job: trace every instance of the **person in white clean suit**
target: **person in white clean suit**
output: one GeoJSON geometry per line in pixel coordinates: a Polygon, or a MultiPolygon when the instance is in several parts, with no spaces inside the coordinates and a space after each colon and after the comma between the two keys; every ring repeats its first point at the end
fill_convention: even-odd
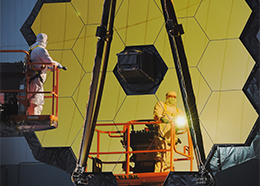
{"type": "MultiPolygon", "coordinates": [[[[29,92],[42,92],[44,91],[43,84],[45,82],[47,73],[47,68],[52,68],[52,66],[55,65],[59,68],[66,70],[67,68],[63,66],[58,62],[54,61],[50,56],[48,52],[45,48],[47,45],[47,35],[44,33],[39,33],[36,38],[36,42],[29,48],[30,60],[32,64],[35,63],[43,63],[41,64],[35,64],[30,67],[30,72],[29,79],[30,77],[29,86],[29,92]],[[52,63],[53,65],[47,65],[47,63],[52,63]]],[[[30,93],[28,94],[29,104],[28,109],[29,115],[40,115],[43,109],[44,101],[44,94],[42,93],[30,93]]]]}

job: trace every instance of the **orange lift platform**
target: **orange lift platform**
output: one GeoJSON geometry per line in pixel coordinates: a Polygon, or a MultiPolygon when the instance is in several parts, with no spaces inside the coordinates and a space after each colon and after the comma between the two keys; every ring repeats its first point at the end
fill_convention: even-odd
{"type": "Polygon", "coordinates": [[[11,112],[5,111],[1,112],[1,122],[5,123],[9,126],[15,127],[16,131],[37,131],[44,130],[53,129],[58,127],[58,101],[59,79],[59,69],[52,63],[48,64],[44,63],[32,63],[35,64],[42,64],[43,68],[39,69],[33,68],[32,64],[29,59],[30,59],[29,53],[24,50],[0,50],[0,52],[17,53],[25,53],[27,58],[26,62],[4,63],[1,62],[1,89],[0,87],[1,105],[4,107],[8,107],[7,95],[11,94],[14,100],[12,101],[19,111],[20,112],[14,111],[17,109],[11,109],[11,112]],[[30,92],[29,89],[30,74],[34,71],[42,70],[46,68],[52,73],[52,87],[50,91],[36,92],[30,92]],[[51,99],[51,115],[28,115],[28,109],[29,103],[28,94],[40,94],[39,93],[44,94],[44,98],[51,99]],[[19,78],[15,78],[15,74],[19,74],[19,78]],[[47,66],[51,66],[53,68],[47,68],[47,66]],[[23,107],[22,111],[18,107],[23,107]]]}
{"type": "MultiPolygon", "coordinates": [[[[170,161],[170,171],[174,171],[173,161],[190,161],[190,171],[194,170],[193,169],[193,146],[191,137],[189,127],[182,134],[186,133],[187,137],[187,144],[183,145],[183,152],[178,151],[176,147],[175,143],[171,143],[171,148],[167,150],[163,149],[159,150],[155,144],[155,140],[156,136],[148,127],[152,125],[157,125],[161,123],[153,120],[134,120],[126,123],[95,124],[97,128],[100,128],[110,126],[116,126],[117,130],[121,126],[122,130],[110,131],[106,131],[98,129],[95,129],[97,139],[97,152],[89,152],[89,158],[93,159],[93,172],[102,172],[102,165],[107,164],[111,164],[115,165],[120,164],[122,165],[122,174],[114,174],[119,185],[119,186],[138,185],[162,185],[166,178],[169,172],[154,172],[154,166],[156,162],[156,156],[158,152],[163,152],[170,151],[171,156],[170,161]],[[119,138],[123,146],[124,150],[122,151],[114,151],[104,152],[100,151],[101,144],[101,135],[106,135],[110,138],[119,138]],[[116,154],[120,155],[125,154],[125,161],[104,161],[100,159],[100,155],[116,155],[116,154]],[[144,125],[149,126],[140,131],[134,131],[134,125],[144,125]],[[174,152],[180,155],[181,158],[173,158],[174,152]],[[135,167],[131,167],[131,163],[135,163],[135,167]]],[[[171,139],[175,139],[175,122],[170,123],[172,126],[171,139]]]]}

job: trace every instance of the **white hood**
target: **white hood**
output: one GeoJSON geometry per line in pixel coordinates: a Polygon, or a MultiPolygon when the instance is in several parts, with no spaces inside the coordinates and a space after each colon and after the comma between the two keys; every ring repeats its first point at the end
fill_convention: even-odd
{"type": "Polygon", "coordinates": [[[46,34],[44,33],[39,33],[36,38],[36,43],[35,43],[31,46],[33,47],[37,45],[39,45],[44,48],[47,46],[47,38],[48,38],[46,34]]]}

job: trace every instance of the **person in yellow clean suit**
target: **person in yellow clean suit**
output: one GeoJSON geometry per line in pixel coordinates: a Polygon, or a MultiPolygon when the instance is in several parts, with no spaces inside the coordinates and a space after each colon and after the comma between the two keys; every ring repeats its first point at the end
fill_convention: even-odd
{"type": "MultiPolygon", "coordinates": [[[[182,126],[175,126],[175,139],[174,141],[176,145],[179,141],[178,136],[178,134],[182,133],[187,130],[187,124],[185,115],[182,110],[176,107],[177,101],[177,96],[176,92],[172,91],[168,91],[166,95],[166,101],[164,102],[160,101],[155,104],[153,116],[156,121],[160,121],[158,132],[158,138],[154,141],[157,141],[155,143],[157,147],[157,149],[170,149],[171,145],[171,132],[172,124],[176,123],[177,121],[182,122],[182,126]]],[[[158,152],[157,155],[157,163],[155,164],[155,168],[154,172],[163,172],[170,171],[170,151],[166,151],[168,152],[158,152]]]]}

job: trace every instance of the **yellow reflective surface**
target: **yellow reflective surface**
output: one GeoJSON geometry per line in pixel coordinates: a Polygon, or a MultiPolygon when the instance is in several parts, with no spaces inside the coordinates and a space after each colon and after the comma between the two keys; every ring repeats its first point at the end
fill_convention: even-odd
{"type": "MultiPolygon", "coordinates": [[[[242,91],[243,86],[251,72],[254,62],[245,48],[240,41],[239,37],[247,21],[251,11],[244,0],[173,0],[178,20],[183,26],[185,33],[182,37],[187,57],[201,123],[201,127],[206,155],[214,143],[244,143],[257,117],[257,114],[242,91]]],[[[152,119],[154,105],[159,100],[164,101],[166,92],[173,90],[178,93],[178,108],[184,109],[168,37],[166,30],[160,0],[118,0],[115,17],[114,32],[109,59],[107,75],[98,120],[103,123],[123,122],[139,119],[152,119]],[[163,81],[154,95],[127,96],[112,72],[117,62],[116,54],[122,51],[125,46],[138,45],[151,45],[155,46],[168,68],[163,81]]],[[[36,132],[43,146],[71,146],[76,156],[78,156],[83,126],[91,79],[91,72],[93,67],[97,41],[96,35],[96,29],[100,24],[103,6],[103,0],[73,0],[68,3],[44,3],[32,27],[35,34],[42,32],[48,34],[48,43],[47,48],[53,59],[68,67],[67,71],[60,71],[59,107],[59,126],[56,130],[36,132]]],[[[114,139],[101,138],[102,150],[123,150],[122,144],[114,139]]],[[[176,170],[189,170],[188,165],[176,163],[176,170]]],[[[50,102],[46,100],[43,113],[50,113],[50,102]]],[[[123,157],[111,156],[102,156],[106,160],[112,159],[115,161],[123,157]]],[[[104,165],[104,171],[111,171],[113,165],[104,165]]],[[[45,88],[50,87],[50,79],[46,80],[45,88]]],[[[96,141],[94,137],[92,150],[96,150],[96,141]]],[[[114,171],[121,171],[121,164],[114,171]]],[[[111,129],[116,127],[108,127],[107,131],[111,129]]]]}
{"type": "Polygon", "coordinates": [[[246,2],[242,0],[205,0],[202,1],[197,13],[196,13],[195,17],[203,29],[211,40],[231,38],[239,38],[240,35],[250,14],[251,11],[246,2]]]}
{"type": "Polygon", "coordinates": [[[200,119],[214,142],[215,143],[226,143],[228,142],[233,143],[244,142],[250,131],[252,126],[245,123],[255,123],[256,119],[256,113],[250,103],[246,98],[242,91],[226,91],[224,92],[213,92],[204,110],[201,115],[200,119]]]}
{"type": "Polygon", "coordinates": [[[48,34],[48,44],[47,49],[71,49],[77,38],[83,26],[83,23],[79,17],[76,13],[74,7],[69,3],[45,3],[42,7],[32,26],[33,31],[36,33],[42,32],[48,34]]]}
{"type": "Polygon", "coordinates": [[[252,58],[246,49],[243,45],[240,40],[224,40],[220,41],[211,41],[201,61],[198,66],[198,68],[202,74],[205,78],[209,85],[213,90],[241,90],[244,85],[246,80],[252,69],[254,62],[252,58]]]}

